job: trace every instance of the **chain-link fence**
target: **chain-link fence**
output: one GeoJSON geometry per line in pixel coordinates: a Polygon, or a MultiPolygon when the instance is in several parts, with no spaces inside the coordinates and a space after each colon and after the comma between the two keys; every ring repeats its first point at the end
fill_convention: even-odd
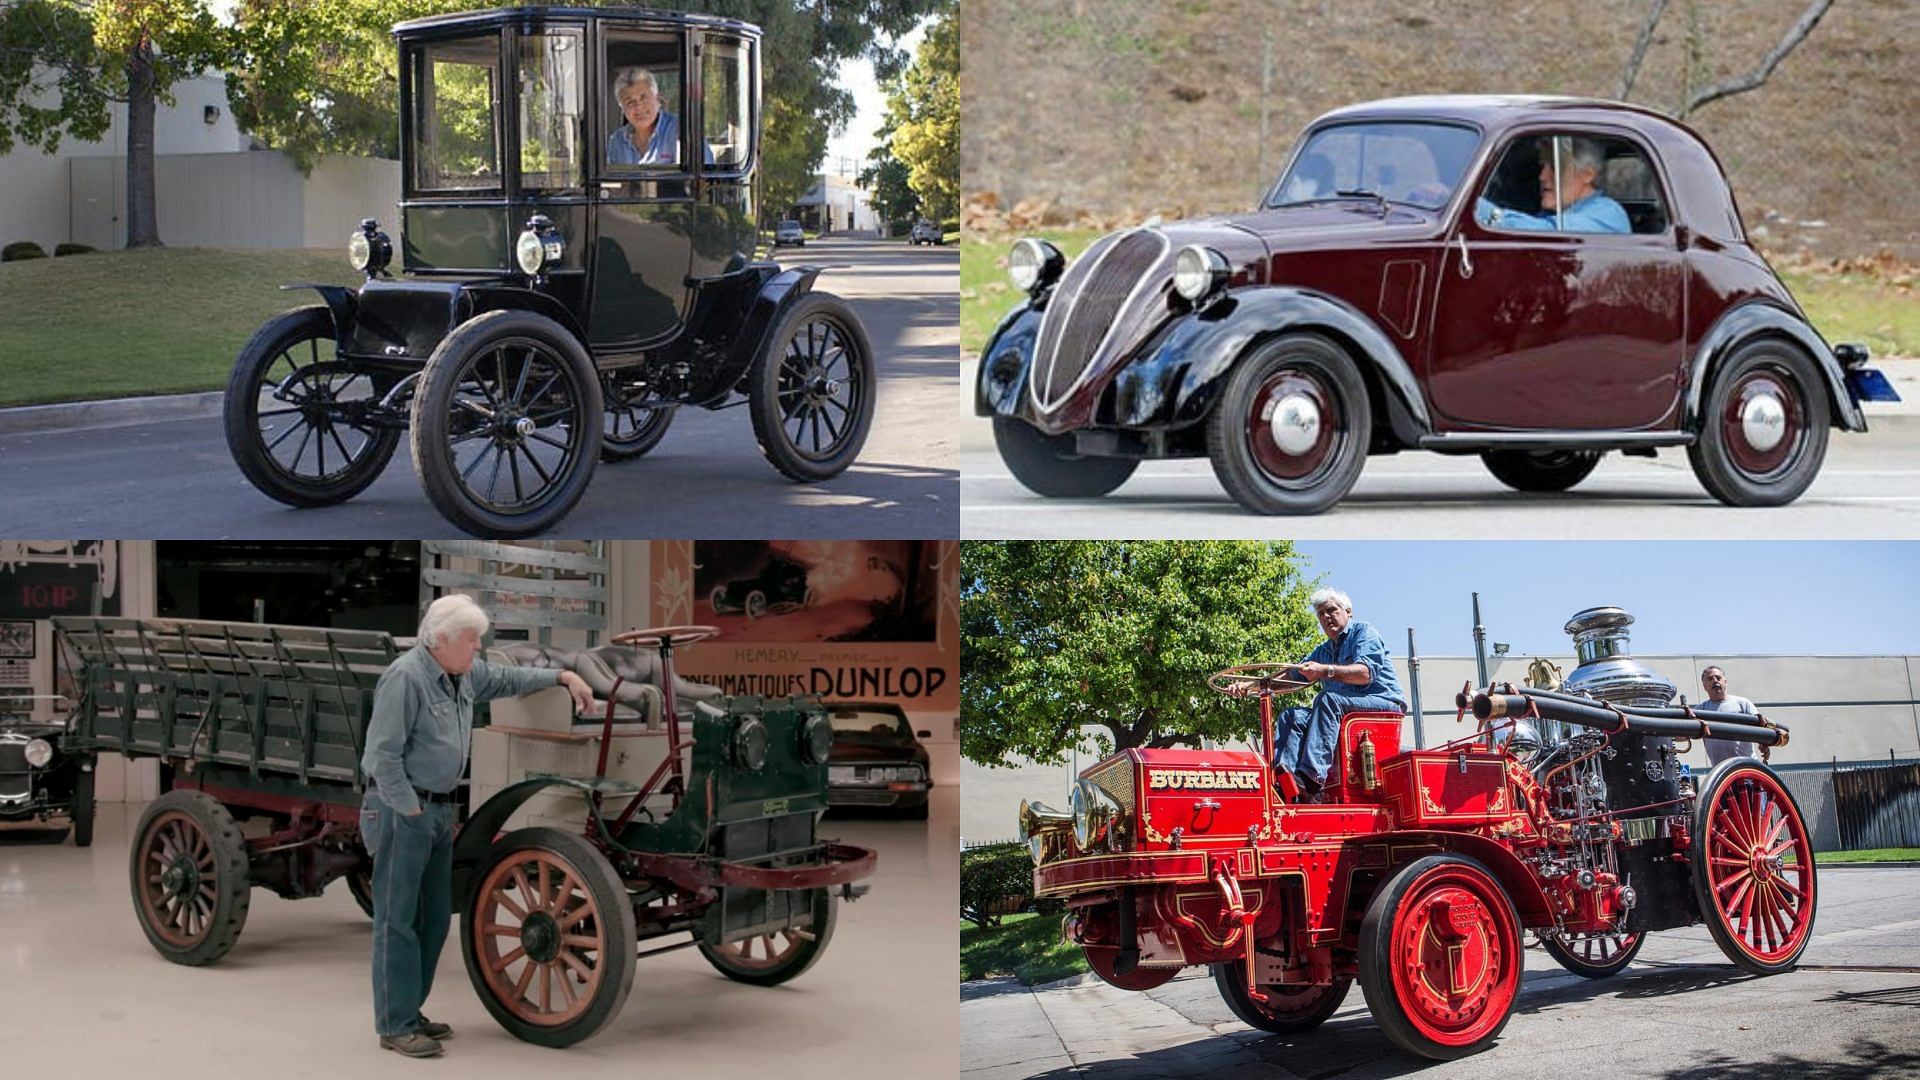
{"type": "MultiPolygon", "coordinates": [[[[1647,12],[1649,0],[1591,0],[1582,4],[1497,0],[1466,6],[1435,0],[1169,0],[970,0],[962,5],[963,191],[1046,206],[1054,219],[1246,210],[1269,185],[1300,130],[1321,113],[1344,104],[1406,94],[1519,92],[1613,97],[1647,12]]],[[[1840,0],[1760,89],[1707,104],[1687,119],[1719,154],[1755,238],[1774,251],[1805,249],[1822,257],[1861,256],[1887,249],[1905,260],[1920,260],[1920,213],[1915,210],[1916,127],[1910,116],[1920,5],[1909,0],[1840,0]]],[[[1806,9],[1807,0],[1671,0],[1639,71],[1629,99],[1670,113],[1687,94],[1755,67],[1806,9]]]]}

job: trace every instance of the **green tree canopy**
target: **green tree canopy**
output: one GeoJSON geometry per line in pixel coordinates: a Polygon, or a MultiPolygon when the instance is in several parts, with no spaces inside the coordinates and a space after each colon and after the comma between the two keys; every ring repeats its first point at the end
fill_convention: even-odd
{"type": "Polygon", "coordinates": [[[910,169],[891,154],[892,128],[884,124],[876,133],[877,142],[868,155],[869,164],[858,176],[859,183],[870,192],[870,204],[881,220],[890,224],[908,221],[916,215],[920,205],[919,198],[910,185],[910,169]]]}
{"type": "Polygon", "coordinates": [[[913,64],[890,86],[888,109],[892,155],[909,169],[908,181],[927,215],[942,221],[958,213],[960,108],[958,31],[952,5],[946,3],[944,13],[932,23],[917,50],[913,64]]]}
{"type": "Polygon", "coordinates": [[[963,544],[961,574],[961,749],[965,758],[991,768],[1019,758],[1055,764],[1084,739],[1082,726],[1101,726],[1117,750],[1142,745],[1155,737],[1179,734],[1222,739],[1243,739],[1258,729],[1258,716],[1245,702],[1230,702],[1206,688],[1205,677],[1221,668],[1249,662],[1299,659],[1322,637],[1306,604],[1313,583],[1303,576],[1288,542],[1122,541],[1021,541],[963,544]]]}

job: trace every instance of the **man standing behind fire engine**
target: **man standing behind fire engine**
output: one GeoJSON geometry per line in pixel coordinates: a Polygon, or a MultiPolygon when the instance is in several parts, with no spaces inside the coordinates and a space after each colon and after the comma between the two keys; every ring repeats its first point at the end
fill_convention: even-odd
{"type": "MultiPolygon", "coordinates": [[[[1738,714],[1757,715],[1757,709],[1752,701],[1744,697],[1729,694],[1727,678],[1720,666],[1712,665],[1702,670],[1702,684],[1708,698],[1693,706],[1696,712],[1706,711],[1738,714]]],[[[1716,765],[1735,756],[1755,757],[1756,745],[1752,742],[1708,737],[1705,743],[1711,765],[1716,765]]],[[[1735,722],[1746,722],[1736,715],[1735,722]]]]}
{"type": "Polygon", "coordinates": [[[1304,794],[1313,795],[1321,791],[1330,770],[1342,714],[1358,711],[1405,711],[1405,702],[1385,642],[1371,624],[1353,619],[1351,598],[1336,589],[1320,589],[1310,596],[1310,604],[1327,639],[1293,669],[1305,680],[1321,683],[1321,692],[1311,706],[1285,708],[1277,721],[1275,769],[1292,771],[1304,794]]]}

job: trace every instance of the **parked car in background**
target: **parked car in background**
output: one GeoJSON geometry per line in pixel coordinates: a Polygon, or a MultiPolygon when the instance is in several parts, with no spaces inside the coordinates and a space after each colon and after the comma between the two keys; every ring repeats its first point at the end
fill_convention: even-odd
{"type": "Polygon", "coordinates": [[[915,223],[910,233],[910,242],[915,245],[925,244],[937,246],[942,244],[944,239],[942,231],[938,224],[923,219],[915,223]]]}
{"type": "Polygon", "coordinates": [[[776,247],[788,245],[799,246],[805,246],[806,240],[804,231],[800,223],[794,220],[785,220],[778,223],[775,230],[774,243],[776,247]]]}
{"type": "Polygon", "coordinates": [[[94,777],[95,755],[67,747],[68,719],[32,720],[33,703],[40,698],[29,695],[0,697],[0,824],[33,822],[48,823],[64,818],[70,825],[75,846],[88,847],[92,842],[95,812],[94,777]]]}
{"type": "Polygon", "coordinates": [[[928,812],[928,796],[933,785],[930,776],[930,755],[917,739],[930,737],[930,730],[915,731],[901,706],[884,702],[827,702],[834,739],[828,762],[828,807],[860,807],[893,809],[908,817],[924,819],[928,812]]]}

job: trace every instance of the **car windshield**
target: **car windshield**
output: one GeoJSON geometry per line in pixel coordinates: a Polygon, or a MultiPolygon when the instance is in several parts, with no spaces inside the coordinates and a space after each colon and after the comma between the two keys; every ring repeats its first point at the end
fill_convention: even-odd
{"type": "Polygon", "coordinates": [[[1266,203],[1270,208],[1349,198],[1379,200],[1436,209],[1446,204],[1458,184],[1480,138],[1469,128],[1436,123],[1345,123],[1321,129],[1310,134],[1266,203]]]}
{"type": "Polygon", "coordinates": [[[850,709],[836,709],[831,712],[830,718],[834,733],[841,735],[860,735],[911,738],[912,734],[904,718],[891,712],[850,709]]]}

